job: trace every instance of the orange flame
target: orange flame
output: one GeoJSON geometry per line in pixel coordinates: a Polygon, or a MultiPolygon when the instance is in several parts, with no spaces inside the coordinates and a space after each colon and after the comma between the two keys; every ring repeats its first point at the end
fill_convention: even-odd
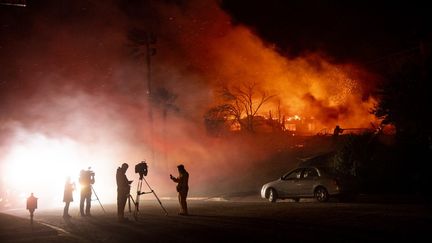
{"type": "MultiPolygon", "coordinates": [[[[281,113],[287,117],[297,115],[301,117],[314,117],[316,121],[316,130],[325,127],[333,127],[337,124],[352,127],[368,127],[376,118],[369,113],[376,101],[368,92],[368,85],[372,76],[358,66],[349,63],[339,64],[332,63],[329,58],[322,54],[311,53],[295,58],[289,58],[281,55],[274,46],[264,42],[247,27],[240,25],[232,25],[230,17],[216,6],[195,1],[188,10],[161,11],[166,17],[169,35],[178,37],[175,43],[185,49],[182,53],[193,67],[198,67],[205,80],[210,83],[215,90],[220,84],[227,85],[237,85],[241,83],[259,83],[260,89],[278,97],[265,104],[260,110],[259,115],[266,116],[271,109],[274,115],[280,101],[281,113]]],[[[214,102],[211,106],[220,102],[215,96],[214,102]]]]}

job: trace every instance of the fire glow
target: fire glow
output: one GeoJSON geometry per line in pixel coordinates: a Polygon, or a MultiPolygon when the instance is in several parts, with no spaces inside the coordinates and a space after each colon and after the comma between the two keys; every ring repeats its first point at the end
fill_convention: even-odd
{"type": "MultiPolygon", "coordinates": [[[[98,175],[97,180],[105,180],[104,185],[108,185],[112,182],[108,178],[112,172],[103,169],[102,155],[93,156],[85,151],[79,144],[72,140],[68,139],[49,138],[41,134],[29,134],[21,131],[20,138],[11,148],[3,161],[2,174],[8,194],[13,196],[9,198],[15,198],[19,197],[20,203],[24,203],[24,198],[29,196],[29,192],[33,192],[36,196],[40,198],[40,204],[42,208],[62,205],[63,188],[66,178],[69,177],[76,183],[77,188],[75,192],[75,201],[79,200],[79,188],[78,177],[80,169],[86,169],[90,165],[98,170],[98,175]]],[[[102,198],[106,200],[112,200],[109,187],[97,187],[95,188],[100,188],[102,193],[102,198]]],[[[12,208],[20,205],[8,205],[12,208]]]]}
{"type": "MultiPolygon", "coordinates": [[[[157,190],[164,186],[168,195],[175,192],[166,176],[175,172],[176,165],[181,162],[190,168],[192,192],[205,192],[218,182],[238,177],[237,171],[248,168],[253,160],[264,160],[267,155],[244,145],[231,146],[228,141],[213,140],[207,136],[203,123],[203,116],[208,109],[221,102],[216,93],[221,84],[231,86],[249,82],[257,82],[257,93],[263,91],[275,96],[262,106],[257,115],[269,119],[278,118],[285,121],[285,130],[298,131],[301,124],[312,133],[324,128],[333,128],[337,123],[343,127],[366,127],[376,119],[369,113],[375,102],[368,92],[368,74],[356,65],[348,63],[334,63],[323,54],[309,53],[296,57],[282,56],[271,43],[266,43],[244,25],[233,25],[230,16],[219,8],[217,1],[193,0],[182,6],[163,1],[148,1],[135,12],[152,10],[158,26],[157,54],[152,57],[152,91],[162,88],[177,98],[170,104],[160,102],[150,109],[146,93],[145,60],[137,60],[130,56],[127,35],[130,25],[152,30],[149,20],[132,17],[118,8],[117,1],[90,1],[88,8],[77,8],[77,12],[86,9],[86,15],[72,16],[60,21],[50,13],[65,9],[43,9],[25,19],[32,23],[19,26],[20,21],[15,21],[18,29],[22,26],[24,35],[12,35],[5,41],[0,63],[13,74],[3,77],[0,106],[8,118],[1,120],[0,126],[5,132],[2,138],[2,172],[7,190],[26,197],[32,191],[43,200],[60,205],[65,177],[69,175],[76,182],[80,170],[92,166],[96,173],[95,187],[102,201],[115,201],[115,169],[123,162],[133,163],[146,159],[151,160],[151,180],[156,180],[157,190]],[[117,21],[106,23],[108,15],[117,21]],[[152,109],[152,119],[147,116],[152,109]]],[[[223,189],[233,189],[227,182],[223,189]]],[[[129,178],[133,178],[133,172],[129,171],[129,178]]]]}
{"type": "Polygon", "coordinates": [[[369,127],[371,122],[376,122],[375,117],[369,113],[376,103],[370,92],[375,77],[353,63],[335,63],[331,61],[331,57],[321,53],[309,53],[296,57],[289,57],[281,55],[271,43],[266,43],[244,25],[232,25],[230,17],[218,8],[209,9],[208,5],[196,3],[192,8],[185,10],[160,11],[164,16],[165,34],[176,36],[180,35],[176,42],[182,46],[182,55],[186,55],[190,65],[202,70],[202,79],[210,85],[209,89],[215,93],[213,103],[207,104],[210,106],[221,102],[216,94],[220,84],[230,86],[238,86],[244,83],[257,83],[257,92],[264,91],[275,97],[262,106],[257,115],[269,118],[267,114],[271,111],[275,115],[279,105],[282,115],[289,117],[296,115],[303,117],[314,117],[315,123],[315,131],[325,128],[333,128],[337,124],[348,127],[369,127]]]}

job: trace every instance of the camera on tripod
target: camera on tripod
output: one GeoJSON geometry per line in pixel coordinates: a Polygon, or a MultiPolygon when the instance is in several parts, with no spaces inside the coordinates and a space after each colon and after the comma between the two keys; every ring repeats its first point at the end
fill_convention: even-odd
{"type": "Polygon", "coordinates": [[[132,200],[133,204],[134,204],[135,208],[134,216],[135,220],[138,220],[139,207],[140,197],[141,195],[146,194],[152,193],[156,198],[162,208],[165,212],[165,215],[169,215],[168,214],[167,210],[163,207],[162,203],[159,198],[156,194],[155,192],[150,186],[144,177],[145,176],[147,176],[148,171],[148,167],[146,162],[145,160],[135,165],[135,173],[138,173],[140,176],[137,188],[136,200],[134,201],[130,193],[128,198],[129,200],[129,212],[131,212],[130,200],[132,200]],[[150,190],[149,192],[142,191],[142,185],[144,181],[150,190]]]}
{"type": "Polygon", "coordinates": [[[148,171],[148,167],[145,161],[141,161],[141,162],[135,165],[135,173],[138,173],[140,175],[140,179],[143,179],[144,176],[147,176],[148,171]]]}
{"type": "Polygon", "coordinates": [[[91,167],[90,167],[86,170],[81,170],[80,174],[80,178],[83,180],[92,180],[93,177],[93,180],[95,176],[95,172],[91,170],[91,167]]]}

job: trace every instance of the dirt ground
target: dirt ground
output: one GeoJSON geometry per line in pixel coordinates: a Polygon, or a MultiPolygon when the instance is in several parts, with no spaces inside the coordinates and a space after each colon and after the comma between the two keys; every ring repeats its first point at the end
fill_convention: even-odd
{"type": "Polygon", "coordinates": [[[416,203],[340,203],[336,202],[322,203],[306,200],[296,203],[289,200],[283,201],[273,204],[263,200],[239,201],[217,201],[199,200],[189,201],[190,216],[177,216],[178,204],[173,200],[163,201],[163,205],[168,211],[168,217],[156,201],[145,201],[141,203],[141,210],[138,222],[134,221],[132,217],[127,213],[131,220],[125,223],[116,222],[116,205],[104,205],[107,213],[103,213],[99,205],[95,204],[92,209],[92,217],[79,217],[77,208],[71,208],[72,219],[66,221],[61,217],[62,209],[40,210],[35,212],[35,219],[40,231],[31,231],[28,219],[28,213],[24,210],[12,210],[0,214],[0,242],[219,242],[236,240],[258,242],[270,242],[296,240],[303,242],[308,241],[358,242],[395,240],[400,241],[421,241],[422,237],[427,237],[432,225],[432,216],[431,209],[424,205],[416,203]]]}

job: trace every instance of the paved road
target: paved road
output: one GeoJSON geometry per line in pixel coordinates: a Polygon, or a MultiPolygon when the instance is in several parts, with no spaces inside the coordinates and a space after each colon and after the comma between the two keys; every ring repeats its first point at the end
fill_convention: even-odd
{"type": "MultiPolygon", "coordinates": [[[[142,203],[141,212],[138,223],[132,220],[126,223],[120,223],[116,222],[115,205],[106,205],[107,214],[103,214],[98,205],[94,205],[93,216],[84,218],[77,216],[77,209],[71,209],[72,219],[65,221],[61,216],[61,209],[53,210],[40,210],[36,212],[36,220],[54,228],[58,233],[58,237],[40,238],[39,242],[226,242],[236,240],[259,242],[271,242],[295,240],[303,242],[308,241],[358,242],[373,241],[421,241],[422,237],[428,237],[432,226],[432,214],[430,209],[420,204],[400,204],[340,203],[332,202],[328,203],[306,202],[297,203],[286,201],[274,204],[263,201],[216,202],[212,201],[189,201],[191,216],[177,216],[177,201],[164,201],[164,205],[170,214],[166,217],[156,201],[147,201],[142,203]]],[[[33,238],[28,238],[17,240],[10,238],[1,241],[24,242],[34,242],[33,238]]],[[[23,217],[27,216],[26,211],[13,211],[14,214],[23,217]]]]}

